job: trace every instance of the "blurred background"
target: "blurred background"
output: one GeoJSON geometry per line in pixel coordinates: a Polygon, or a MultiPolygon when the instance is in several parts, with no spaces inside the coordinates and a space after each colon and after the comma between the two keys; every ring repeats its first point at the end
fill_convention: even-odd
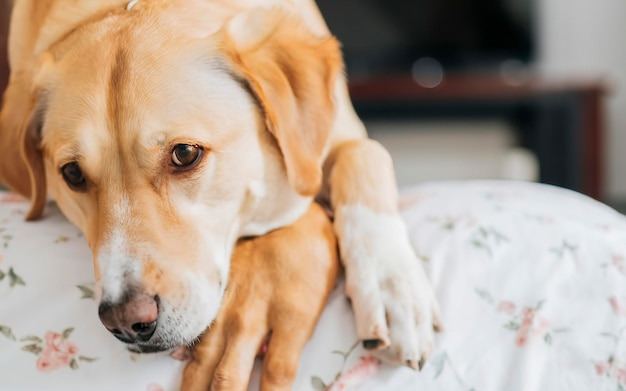
{"type": "MultiPolygon", "coordinates": [[[[342,41],[351,91],[356,109],[365,122],[372,137],[382,142],[393,155],[400,185],[406,186],[428,180],[465,179],[510,179],[545,182],[577,190],[615,206],[622,211],[626,210],[626,85],[626,22],[626,1],[617,0],[317,0],[332,32],[342,41]]],[[[6,61],[6,38],[11,0],[0,0],[0,90],[4,89],[8,72],[6,61]]]]}
{"type": "Polygon", "coordinates": [[[381,141],[393,154],[400,184],[405,186],[426,180],[491,178],[539,181],[575,189],[624,210],[626,206],[626,51],[623,40],[626,35],[626,1],[615,0],[317,0],[331,30],[342,41],[353,100],[372,137],[381,141]]]}

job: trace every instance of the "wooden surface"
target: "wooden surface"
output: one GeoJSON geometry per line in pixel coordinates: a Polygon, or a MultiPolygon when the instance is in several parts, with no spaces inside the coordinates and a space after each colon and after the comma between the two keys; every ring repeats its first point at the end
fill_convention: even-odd
{"type": "Polygon", "coordinates": [[[553,177],[546,179],[547,183],[562,185],[582,192],[596,199],[603,200],[604,168],[604,116],[603,99],[609,90],[604,80],[558,80],[532,79],[520,84],[508,84],[499,76],[468,75],[446,77],[438,86],[431,88],[421,86],[409,76],[388,76],[350,81],[350,93],[357,109],[363,115],[374,107],[379,107],[374,111],[378,117],[387,110],[390,119],[401,111],[404,118],[412,113],[418,119],[431,112],[459,112],[460,107],[465,115],[478,113],[486,108],[494,117],[511,119],[499,107],[506,103],[507,109],[516,108],[550,109],[550,101],[554,102],[556,97],[561,97],[559,102],[570,102],[564,111],[569,118],[553,110],[551,115],[557,115],[561,130],[548,126],[535,129],[519,129],[523,133],[535,132],[534,138],[543,137],[546,143],[554,142],[550,133],[561,132],[561,138],[551,150],[532,151],[539,153],[540,164],[554,164],[567,167],[568,175],[578,178],[575,185],[568,183],[569,179],[563,179],[561,183],[553,177]],[[572,161],[557,155],[565,153],[575,154],[572,161]],[[552,150],[560,162],[549,158],[552,150]],[[565,145],[574,145],[569,151],[565,145]],[[566,129],[562,127],[569,122],[566,129]]]}
{"type": "Polygon", "coordinates": [[[350,93],[354,100],[376,100],[395,101],[445,99],[463,100],[515,98],[522,98],[539,94],[556,93],[571,91],[591,91],[601,93],[605,93],[608,89],[602,80],[552,80],[534,79],[518,84],[510,84],[505,82],[499,76],[473,75],[463,76],[459,75],[447,77],[436,87],[432,88],[422,87],[409,76],[387,76],[365,79],[350,80],[350,93]]]}

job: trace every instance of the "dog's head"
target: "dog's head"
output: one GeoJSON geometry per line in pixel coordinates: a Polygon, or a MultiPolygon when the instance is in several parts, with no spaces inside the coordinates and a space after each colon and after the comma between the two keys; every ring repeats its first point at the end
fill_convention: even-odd
{"type": "Polygon", "coordinates": [[[33,199],[30,219],[42,214],[47,190],[68,218],[82,229],[93,252],[101,319],[107,328],[137,352],[159,351],[192,342],[214,319],[227,281],[231,251],[238,237],[260,234],[292,222],[304,212],[321,183],[321,160],[325,151],[333,115],[333,88],[341,67],[341,57],[337,42],[331,37],[315,37],[294,15],[278,10],[256,10],[237,16],[207,37],[190,37],[174,18],[148,12],[114,13],[76,29],[44,54],[31,80],[12,79],[2,116],[2,150],[12,152],[4,156],[2,176],[14,188],[33,199]]]}

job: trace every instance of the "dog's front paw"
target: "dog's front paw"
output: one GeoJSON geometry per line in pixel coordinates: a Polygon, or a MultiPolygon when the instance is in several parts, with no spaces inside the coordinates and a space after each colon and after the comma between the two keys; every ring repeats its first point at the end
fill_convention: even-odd
{"type": "Polygon", "coordinates": [[[343,207],[337,212],[335,226],[339,239],[342,260],[346,269],[346,292],[352,303],[356,320],[358,337],[363,341],[364,348],[374,351],[377,356],[386,361],[408,366],[415,369],[420,368],[432,352],[434,345],[434,333],[441,329],[438,305],[432,288],[410,244],[404,223],[399,216],[376,214],[365,207],[343,207]]]}

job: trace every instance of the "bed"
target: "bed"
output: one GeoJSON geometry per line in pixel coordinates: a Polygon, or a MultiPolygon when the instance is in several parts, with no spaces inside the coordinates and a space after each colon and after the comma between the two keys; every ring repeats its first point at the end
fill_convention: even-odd
{"type": "MultiPolygon", "coordinates": [[[[626,218],[610,208],[575,192],[526,182],[430,182],[402,190],[401,206],[416,253],[426,268],[440,301],[445,330],[437,336],[437,348],[421,372],[388,366],[370,358],[357,342],[352,315],[340,282],[336,288],[301,361],[295,390],[443,390],[447,391],[558,390],[626,390],[626,218]]],[[[92,268],[88,247],[78,229],[66,221],[57,208],[51,203],[43,220],[31,224],[22,221],[29,204],[15,194],[0,192],[0,390],[177,391],[183,365],[166,354],[133,356],[101,326],[93,297],[92,268]]],[[[259,365],[255,367],[249,389],[258,389],[259,365]]]]}

